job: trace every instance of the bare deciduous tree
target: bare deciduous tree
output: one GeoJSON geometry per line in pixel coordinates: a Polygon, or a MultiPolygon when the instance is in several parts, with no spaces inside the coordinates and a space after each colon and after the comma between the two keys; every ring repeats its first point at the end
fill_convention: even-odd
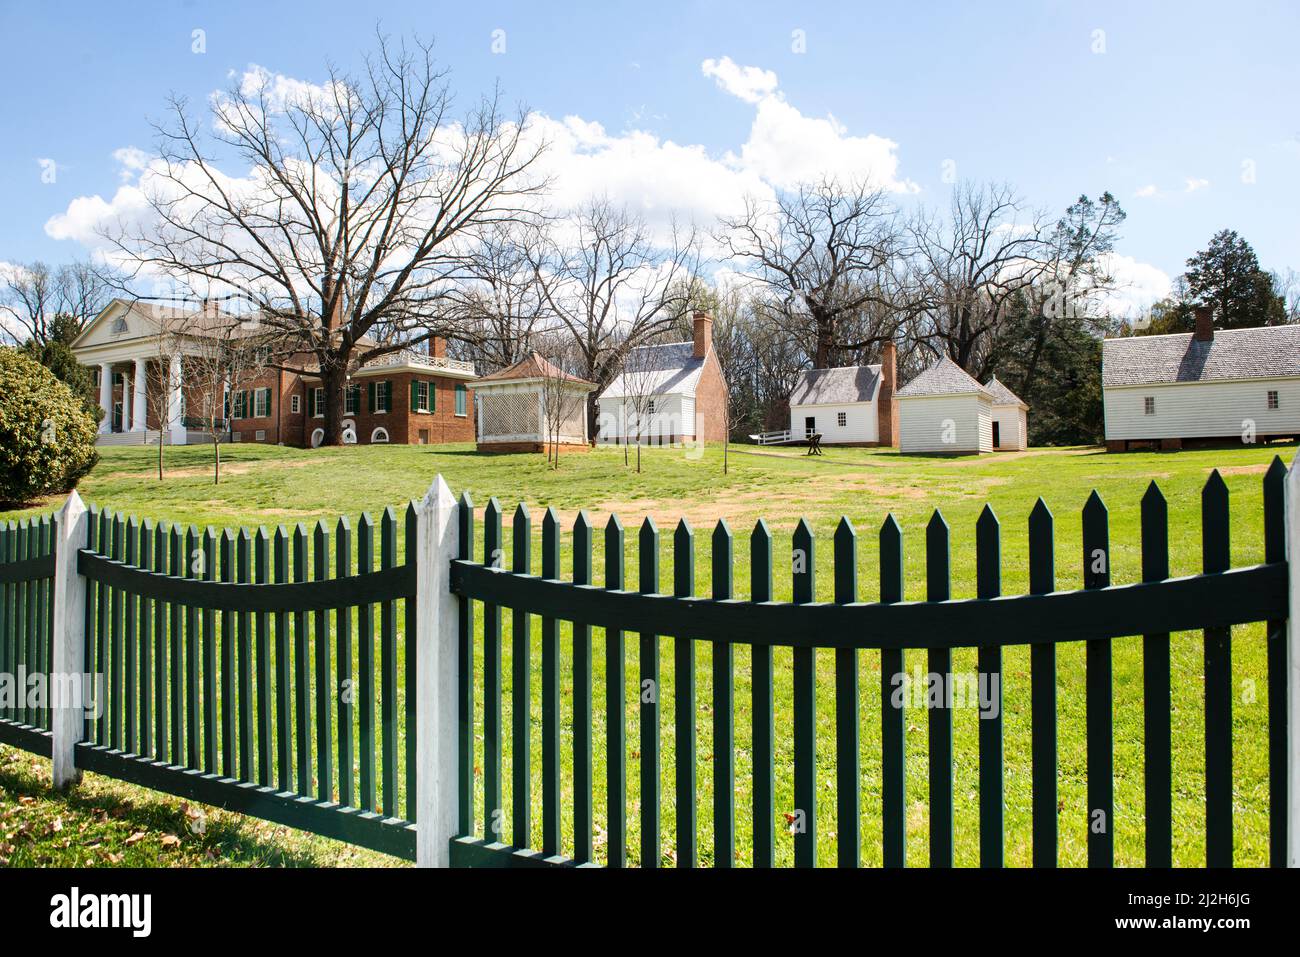
{"type": "Polygon", "coordinates": [[[22,337],[42,347],[58,336],[74,336],[106,306],[112,294],[111,276],[83,262],[74,262],[54,269],[40,261],[14,267],[6,273],[0,288],[0,314],[8,318],[9,322],[0,322],[0,332],[7,330],[16,342],[22,337]]]}
{"type": "Polygon", "coordinates": [[[496,223],[482,231],[466,263],[466,277],[451,289],[452,310],[470,343],[475,358],[489,370],[506,368],[524,357],[535,332],[540,332],[542,321],[550,313],[534,268],[541,256],[542,233],[537,222],[496,223]]]}
{"type": "Polygon", "coordinates": [[[185,100],[172,100],[169,124],[158,126],[159,156],[142,175],[140,187],[152,216],[109,225],[103,232],[118,258],[137,275],[159,272],[203,295],[239,289],[255,301],[265,324],[279,336],[279,354],[307,351],[318,360],[325,393],[324,443],[342,442],[343,388],[349,373],[368,360],[446,332],[436,327],[449,284],[462,274],[470,238],[476,230],[526,216],[545,183],[529,170],[544,146],[529,134],[524,109],[507,116],[496,91],[458,118],[452,115],[453,98],[445,70],[436,63],[430,42],[394,43],[383,36],[358,76],[330,68],[324,84],[285,90],[269,77],[245,77],[211,102],[211,124],[192,117],[185,100]],[[234,180],[219,169],[218,154],[248,165],[250,175],[234,180]]]}
{"type": "MultiPolygon", "coordinates": [[[[185,354],[185,378],[202,398],[201,409],[191,411],[187,418],[198,421],[213,443],[214,484],[219,483],[221,459],[220,448],[222,437],[230,433],[230,420],[240,414],[251,418],[254,414],[252,409],[235,409],[236,397],[245,392],[266,369],[269,349],[265,335],[249,323],[232,319],[205,328],[202,335],[195,336],[185,354]]],[[[253,394],[247,394],[247,401],[254,401],[253,394]]]]}

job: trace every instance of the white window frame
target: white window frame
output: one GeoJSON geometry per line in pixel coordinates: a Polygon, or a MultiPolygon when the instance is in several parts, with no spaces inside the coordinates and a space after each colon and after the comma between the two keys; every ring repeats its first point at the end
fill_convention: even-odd
{"type": "Polygon", "coordinates": [[[257,418],[267,418],[270,414],[270,406],[271,390],[268,388],[260,388],[254,390],[253,410],[254,414],[252,417],[257,418]]]}
{"type": "Polygon", "coordinates": [[[1156,400],[1154,396],[1144,396],[1144,415],[1156,415],[1156,400]]]}
{"type": "Polygon", "coordinates": [[[453,412],[456,417],[467,417],[469,405],[468,390],[464,383],[456,383],[454,399],[455,404],[454,409],[458,408],[462,410],[453,412]]]}
{"type": "Polygon", "coordinates": [[[358,410],[361,400],[360,396],[361,388],[359,385],[348,385],[344,387],[344,415],[358,415],[358,410]]]}
{"type": "Polygon", "coordinates": [[[371,444],[386,444],[390,443],[390,439],[389,434],[386,428],[381,426],[376,428],[372,431],[371,440],[371,444]],[[382,432],[382,438],[379,437],[382,432]]]}
{"type": "Polygon", "coordinates": [[[313,396],[319,396],[319,399],[313,399],[313,405],[320,411],[313,415],[313,418],[324,418],[324,387],[315,387],[313,390],[313,396]]]}
{"type": "Polygon", "coordinates": [[[1280,409],[1280,396],[1278,390],[1268,390],[1266,396],[1266,408],[1269,410],[1276,410],[1280,409]]]}
{"type": "Polygon", "coordinates": [[[291,398],[291,409],[290,407],[291,414],[299,414],[301,410],[301,396],[294,394],[291,398]]]}
{"type": "Polygon", "coordinates": [[[427,413],[430,411],[429,404],[429,400],[430,382],[422,380],[416,380],[416,400],[417,412],[427,413]]]}
{"type": "Polygon", "coordinates": [[[380,380],[375,383],[375,408],[372,414],[387,414],[391,409],[391,395],[384,380],[380,380]]]}

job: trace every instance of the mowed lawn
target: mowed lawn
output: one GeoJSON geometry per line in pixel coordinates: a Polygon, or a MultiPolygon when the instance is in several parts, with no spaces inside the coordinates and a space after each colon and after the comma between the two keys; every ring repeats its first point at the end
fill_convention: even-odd
{"type": "MultiPolygon", "coordinates": [[[[1139,502],[1150,480],[1157,481],[1169,502],[1172,575],[1195,574],[1201,564],[1200,490],[1212,470],[1219,467],[1231,492],[1233,564],[1262,562],[1262,476],[1275,454],[1291,465],[1296,446],[1109,455],[1091,447],[954,459],[903,456],[890,450],[830,449],[823,457],[734,446],[724,475],[721,450],[643,449],[640,474],[618,448],[566,455],[554,471],[541,455],[479,456],[471,446],[399,446],[312,450],[237,445],[223,447],[223,480],[213,485],[210,448],[168,449],[166,480],[156,479],[156,449],[112,447],[81,487],[83,497],[111,510],[162,521],[217,527],[333,523],[420,497],[440,472],[457,494],[468,490],[479,510],[494,495],[506,510],[505,561],[511,562],[509,520],[518,501],[533,513],[533,570],[538,572],[543,511],[553,506],[564,524],[562,567],[571,569],[570,530],[581,508],[601,530],[614,512],[626,528],[627,581],[636,583],[639,524],[649,515],[660,529],[661,590],[672,588],[672,532],[681,517],[695,530],[696,592],[708,594],[712,528],[724,519],[734,534],[736,594],[749,594],[749,532],[764,517],[775,538],[775,598],[790,598],[790,535],[801,516],[815,528],[818,599],[832,598],[831,533],[843,515],[857,528],[859,599],[878,597],[878,529],[889,512],[903,525],[907,598],[924,598],[924,527],[937,507],[951,526],[952,597],[975,595],[974,522],[987,502],[1001,519],[1004,593],[1027,590],[1027,518],[1040,495],[1055,514],[1057,587],[1078,588],[1082,578],[1080,510],[1094,488],[1109,507],[1113,583],[1140,579],[1139,502]]],[[[221,812],[205,812],[221,822],[221,840],[182,832],[182,855],[155,822],[188,819],[179,802],[97,777],[92,786],[140,812],[103,841],[104,854],[87,853],[65,831],[99,826],[83,799],[64,800],[48,793],[48,768],[4,748],[0,772],[0,858],[47,863],[120,863],[127,831],[144,831],[127,863],[373,863],[389,859],[221,812]],[[62,825],[28,828],[14,851],[11,821],[36,814],[62,825]]],[[[1267,691],[1263,625],[1233,629],[1235,862],[1242,865],[1267,863],[1267,691]]],[[[1173,636],[1174,860],[1194,867],[1204,862],[1204,726],[1201,635],[1173,636]]],[[[1142,640],[1132,637],[1114,642],[1116,863],[1139,866],[1143,858],[1142,640]]],[[[1086,864],[1084,648],[1071,643],[1058,652],[1060,863],[1086,864]]],[[[1029,650],[1009,647],[1004,656],[1006,854],[1009,865],[1031,861],[1029,650]]],[[[860,652],[862,862],[880,864],[880,654],[860,652]]],[[[832,865],[837,849],[833,654],[817,652],[818,861],[832,865]]],[[[956,863],[978,864],[978,711],[961,708],[954,713],[956,863]]],[[[699,863],[714,861],[711,652],[707,642],[695,642],[699,863]]],[[[735,645],[736,863],[750,863],[752,846],[750,649],[735,645]]],[[[790,651],[776,649],[776,795],[778,864],[793,862],[793,839],[783,823],[794,807],[790,651]]],[[[925,865],[928,855],[927,721],[924,709],[907,712],[908,864],[925,865]]],[[[675,862],[673,637],[661,638],[662,864],[675,862]]],[[[628,861],[640,864],[638,669],[637,636],[627,636],[628,861]]],[[[605,856],[604,634],[596,628],[593,641],[596,856],[605,856]]],[[[572,851],[571,648],[567,624],[561,638],[563,851],[572,851]]],[[[533,846],[541,842],[540,623],[534,616],[531,655],[533,846]]],[[[504,840],[511,841],[511,621],[503,614],[504,840]]],[[[477,831],[483,833],[481,706],[476,717],[477,831]]],[[[954,652],[954,671],[975,673],[975,651],[954,652]]],[[[599,583],[604,566],[603,534],[596,534],[593,566],[599,583]]],[[[908,655],[907,669],[924,668],[925,654],[908,655]]],[[[482,702],[480,633],[476,703],[482,702]]]]}

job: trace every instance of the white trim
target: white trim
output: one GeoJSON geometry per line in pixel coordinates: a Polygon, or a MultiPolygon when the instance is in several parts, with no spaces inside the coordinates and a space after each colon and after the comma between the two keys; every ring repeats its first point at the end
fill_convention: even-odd
{"type": "Polygon", "coordinates": [[[310,447],[316,448],[323,442],[325,435],[324,429],[318,428],[312,432],[310,440],[310,447]]]}
{"type": "Polygon", "coordinates": [[[1288,738],[1288,797],[1287,860],[1290,867],[1300,867],[1300,624],[1297,620],[1297,612],[1300,608],[1300,453],[1294,458],[1285,483],[1284,507],[1287,525],[1286,534],[1289,584],[1288,588],[1291,613],[1288,620],[1286,675],[1288,688],[1287,734],[1288,738]]]}
{"type": "Polygon", "coordinates": [[[370,441],[373,444],[388,444],[392,441],[386,428],[380,426],[373,429],[370,441]],[[383,432],[383,438],[381,441],[377,436],[383,432]]]}
{"type": "MultiPolygon", "coordinates": [[[[77,571],[78,550],[87,542],[88,512],[75,489],[61,508],[55,524],[55,576],[53,592],[53,674],[78,682],[85,670],[84,663],[86,580],[77,571]]],[[[84,713],[79,688],[73,691],[73,701],[63,701],[61,692],[67,690],[68,680],[51,681],[53,781],[55,788],[62,790],[78,782],[80,774],[75,767],[75,748],[84,733],[84,713]]],[[[100,688],[94,690],[97,700],[100,688]]]]}

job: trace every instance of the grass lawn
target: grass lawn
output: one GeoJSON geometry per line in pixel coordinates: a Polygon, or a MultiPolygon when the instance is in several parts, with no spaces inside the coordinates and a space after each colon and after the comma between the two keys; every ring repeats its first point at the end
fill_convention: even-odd
{"type": "MultiPolygon", "coordinates": [[[[722,450],[645,449],[639,475],[615,448],[565,456],[555,471],[538,455],[478,457],[469,446],[399,446],[313,450],[237,445],[223,448],[223,481],[212,484],[209,448],[168,449],[168,478],[158,482],[154,450],[113,446],[80,488],[86,500],[144,518],[218,527],[307,523],[380,510],[420,496],[439,472],[458,494],[468,489],[479,509],[495,494],[509,513],[520,499],[532,510],[535,537],[545,508],[555,507],[567,529],[580,508],[600,527],[616,511],[626,527],[628,581],[635,582],[638,524],[649,514],[661,529],[661,588],[672,586],[671,530],[681,516],[696,530],[697,593],[708,593],[710,536],[715,521],[725,518],[735,535],[736,592],[748,594],[748,534],[760,516],[776,536],[776,598],[791,594],[785,557],[797,519],[807,516],[817,534],[817,596],[828,601],[832,588],[830,533],[843,514],[858,528],[860,599],[877,598],[877,530],[891,511],[904,529],[907,597],[924,596],[924,526],[937,506],[951,525],[953,597],[975,595],[974,520],[987,501],[1002,521],[1004,593],[1027,590],[1027,517],[1039,495],[1055,514],[1058,588],[1078,588],[1082,577],[1080,510],[1094,488],[1110,508],[1113,583],[1140,579],[1139,501],[1149,481],[1157,480],[1169,502],[1172,575],[1194,574],[1200,566],[1200,490],[1212,468],[1220,468],[1231,492],[1233,565],[1263,560],[1261,475],[1276,454],[1290,465],[1296,446],[1107,455],[1094,448],[1042,450],[976,458],[935,459],[867,449],[830,449],[821,459],[775,450],[731,449],[729,474],[722,473],[722,450]]],[[[186,831],[182,802],[93,776],[73,799],[50,795],[47,763],[0,748],[0,856],[14,863],[303,864],[374,863],[385,858],[208,808],[204,834],[186,831]]],[[[1267,863],[1267,693],[1262,624],[1234,629],[1234,794],[1236,863],[1267,863]]],[[[1195,632],[1172,637],[1175,864],[1193,866],[1204,863],[1204,734],[1201,637],[1195,632]]],[[[1142,643],[1135,637],[1114,642],[1116,862],[1141,865],[1143,836],[1142,643]]],[[[1070,866],[1086,863],[1084,648],[1073,643],[1058,650],[1060,861],[1070,866]]],[[[1004,658],[1006,845],[1009,865],[1030,862],[1029,654],[1026,648],[1007,648],[1004,658]]],[[[869,865],[881,861],[879,653],[861,652],[862,858],[869,865]]],[[[819,861],[833,864],[836,850],[833,655],[817,652],[819,861]]],[[[956,861],[978,864],[977,712],[958,709],[954,715],[956,861]]],[[[713,862],[710,649],[696,643],[699,852],[702,865],[713,862]]],[[[750,859],[750,655],[742,644],[735,651],[737,863],[750,859]]],[[[927,729],[923,710],[908,710],[908,863],[927,862],[927,729]]],[[[776,818],[793,809],[790,651],[776,649],[776,818]]],[[[663,638],[661,653],[663,862],[674,861],[672,638],[663,638]]],[[[627,636],[628,858],[639,864],[637,658],[635,635],[627,636]]],[[[604,641],[598,628],[593,642],[596,857],[604,857],[604,641]]],[[[571,648],[566,625],[562,633],[564,848],[571,851],[571,648]]],[[[534,618],[532,684],[534,847],[540,840],[540,623],[534,618]]],[[[510,621],[503,621],[505,837],[510,838],[510,621]]],[[[778,864],[792,863],[793,838],[782,826],[777,833],[778,864]]],[[[954,671],[974,673],[975,651],[954,652],[954,671]]],[[[603,570],[603,536],[597,535],[593,568],[603,570]]],[[[925,663],[919,651],[907,657],[908,670],[925,663]]],[[[481,834],[483,815],[480,777],[476,820],[481,834]]],[[[482,769],[481,722],[475,768],[482,769]]],[[[570,568],[567,532],[562,560],[570,568]]]]}

